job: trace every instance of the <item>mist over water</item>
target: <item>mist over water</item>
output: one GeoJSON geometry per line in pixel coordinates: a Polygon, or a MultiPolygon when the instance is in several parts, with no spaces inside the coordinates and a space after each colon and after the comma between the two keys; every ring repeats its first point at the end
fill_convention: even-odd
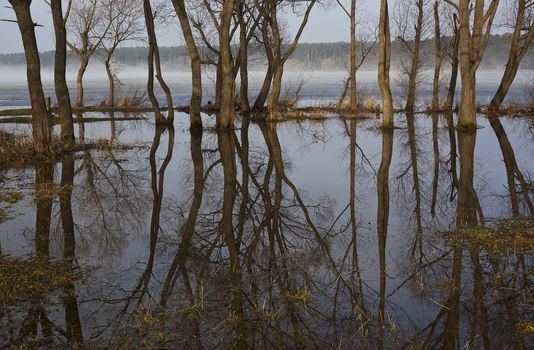
{"type": "MultiPolygon", "coordinates": [[[[342,92],[347,73],[339,70],[300,70],[295,68],[285,71],[282,95],[292,96],[300,81],[304,82],[299,101],[300,106],[312,106],[336,102],[342,92]]],[[[4,67],[0,66],[0,106],[4,108],[13,107],[29,107],[30,103],[27,90],[25,65],[4,67]]],[[[85,98],[87,104],[99,104],[106,99],[108,85],[106,72],[102,63],[91,63],[84,77],[85,98]]],[[[123,66],[119,68],[117,89],[120,95],[144,94],[146,90],[147,72],[146,66],[123,66]]],[[[187,71],[164,67],[164,78],[170,86],[175,105],[184,105],[189,103],[191,87],[191,74],[187,71]]],[[[496,70],[479,70],[477,77],[477,101],[481,104],[488,103],[497,89],[503,72],[496,70]]],[[[524,70],[519,72],[507,96],[507,100],[519,103],[529,98],[534,86],[534,71],[524,70]]],[[[362,97],[374,96],[380,101],[380,95],[377,83],[377,71],[362,70],[358,72],[357,81],[359,93],[362,97]]],[[[432,72],[428,71],[422,73],[423,78],[418,88],[419,103],[423,104],[431,99],[432,91],[432,72]]],[[[214,99],[214,91],[215,71],[205,70],[203,76],[204,94],[203,103],[214,99]]],[[[251,97],[255,97],[261,87],[265,72],[256,70],[249,72],[249,85],[251,97]]],[[[42,79],[45,95],[55,100],[52,69],[47,68],[42,70],[42,79]]],[[[396,104],[402,105],[404,92],[400,85],[399,72],[391,72],[392,88],[396,104]]],[[[76,96],[76,86],[75,82],[77,71],[76,66],[69,66],[67,76],[72,102],[76,96]]],[[[442,76],[442,92],[446,90],[448,82],[448,71],[443,71],[442,76]]],[[[155,83],[156,94],[161,104],[165,102],[164,94],[155,83]]],[[[457,91],[458,98],[461,81],[459,76],[457,91]]]]}

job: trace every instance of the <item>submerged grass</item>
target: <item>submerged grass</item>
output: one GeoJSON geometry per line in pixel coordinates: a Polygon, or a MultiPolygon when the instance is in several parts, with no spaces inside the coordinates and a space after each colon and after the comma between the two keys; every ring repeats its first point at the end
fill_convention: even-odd
{"type": "Polygon", "coordinates": [[[17,303],[28,301],[37,296],[46,294],[57,290],[73,283],[80,279],[82,274],[81,270],[69,270],[65,264],[61,261],[53,261],[42,259],[37,259],[31,258],[25,259],[4,255],[0,255],[0,307],[11,306],[17,303]]]}

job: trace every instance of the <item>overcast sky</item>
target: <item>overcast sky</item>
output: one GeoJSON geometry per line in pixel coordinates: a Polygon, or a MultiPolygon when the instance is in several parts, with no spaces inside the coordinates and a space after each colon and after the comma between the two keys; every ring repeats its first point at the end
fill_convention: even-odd
{"type": "MultiPolygon", "coordinates": [[[[324,42],[347,41],[349,35],[348,26],[349,24],[347,15],[337,6],[330,6],[328,9],[317,7],[313,9],[308,25],[301,38],[301,42],[324,42]]],[[[33,0],[31,8],[34,21],[45,26],[36,28],[36,34],[40,51],[45,51],[52,50],[54,46],[53,30],[50,11],[44,0],[33,0]]],[[[20,34],[16,23],[4,22],[0,22],[0,53],[9,53],[22,52],[23,50],[20,34]]],[[[181,44],[181,36],[178,30],[171,29],[158,34],[158,38],[160,46],[172,46],[181,44]]],[[[362,17],[378,16],[379,1],[373,0],[359,0],[359,12],[362,13],[362,17]]],[[[0,0],[0,19],[15,19],[13,11],[5,7],[10,4],[7,0],[0,0]]],[[[292,17],[288,19],[290,30],[295,33],[301,19],[292,17]]],[[[343,0],[344,3],[349,4],[349,0],[343,0]]]]}

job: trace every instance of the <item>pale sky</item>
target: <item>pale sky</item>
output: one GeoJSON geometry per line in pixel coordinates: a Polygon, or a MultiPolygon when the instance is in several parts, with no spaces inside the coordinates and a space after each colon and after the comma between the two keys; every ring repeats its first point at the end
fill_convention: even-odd
{"type": "MultiPolygon", "coordinates": [[[[349,23],[346,14],[336,5],[332,5],[328,8],[317,7],[313,9],[307,26],[302,36],[301,42],[325,42],[348,41],[349,34],[348,27],[349,23]]],[[[53,30],[50,11],[44,0],[33,0],[31,8],[34,21],[45,26],[36,28],[39,51],[48,51],[54,48],[53,30]]],[[[8,53],[23,52],[20,33],[16,24],[8,22],[0,22],[0,53],[8,53]]],[[[359,12],[363,20],[367,18],[376,18],[378,14],[379,0],[359,0],[359,12]]],[[[181,36],[178,30],[167,30],[163,33],[158,33],[158,39],[160,46],[173,46],[181,44],[181,36]]],[[[0,19],[14,19],[15,15],[11,9],[5,7],[10,5],[7,0],[0,0],[0,19]]],[[[288,19],[291,31],[295,32],[302,19],[293,17],[288,19]]],[[[341,0],[349,6],[350,0],[341,0]]],[[[134,46],[135,42],[125,45],[134,46]]]]}

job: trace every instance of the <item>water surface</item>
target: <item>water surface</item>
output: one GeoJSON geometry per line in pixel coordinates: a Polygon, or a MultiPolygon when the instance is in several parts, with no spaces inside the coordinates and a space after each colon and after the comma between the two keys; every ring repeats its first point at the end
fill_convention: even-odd
{"type": "MultiPolygon", "coordinates": [[[[36,293],[29,299],[0,305],[0,347],[15,347],[24,342],[43,347],[83,344],[88,347],[210,348],[235,346],[265,348],[392,348],[531,347],[534,341],[526,326],[533,321],[532,288],[533,252],[527,251],[490,252],[482,245],[465,243],[455,229],[491,225],[502,218],[533,217],[534,132],[532,119],[477,120],[481,128],[471,134],[448,129],[445,115],[396,116],[400,129],[381,132],[375,119],[269,124],[240,121],[234,132],[189,133],[186,114],[178,114],[174,129],[158,129],[149,121],[117,122],[115,129],[108,123],[86,123],[86,141],[113,137],[116,144],[136,144],[134,148],[89,149],[55,163],[38,163],[33,169],[1,171],[2,191],[23,193],[23,198],[5,209],[9,217],[0,224],[1,255],[48,264],[62,262],[66,274],[77,271],[81,276],[50,291],[36,293]]],[[[213,125],[215,117],[204,116],[206,126],[213,125]]]]}

